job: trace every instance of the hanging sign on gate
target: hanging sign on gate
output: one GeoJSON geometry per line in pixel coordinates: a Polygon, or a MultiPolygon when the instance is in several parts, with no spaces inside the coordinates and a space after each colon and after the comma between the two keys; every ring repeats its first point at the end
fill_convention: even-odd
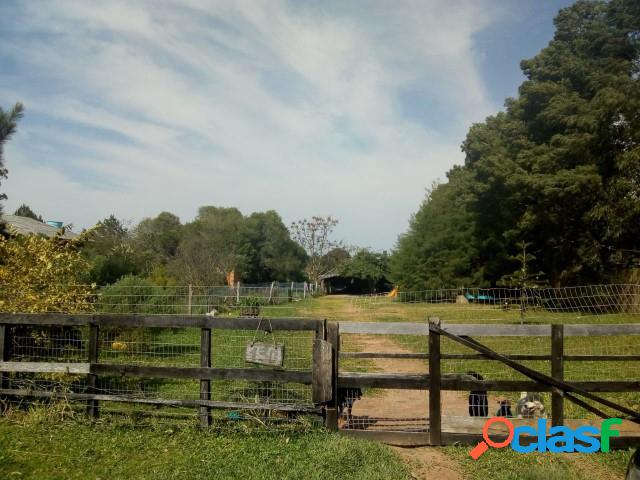
{"type": "Polygon", "coordinates": [[[256,336],[260,328],[262,321],[260,318],[256,332],[252,341],[248,342],[245,349],[245,362],[277,367],[282,367],[284,362],[284,345],[281,343],[276,343],[270,320],[269,323],[269,332],[272,338],[272,342],[266,342],[256,341],[256,336]]]}
{"type": "Polygon", "coordinates": [[[245,351],[245,362],[281,367],[282,367],[284,359],[284,345],[275,343],[271,343],[252,341],[247,344],[245,351]]]}

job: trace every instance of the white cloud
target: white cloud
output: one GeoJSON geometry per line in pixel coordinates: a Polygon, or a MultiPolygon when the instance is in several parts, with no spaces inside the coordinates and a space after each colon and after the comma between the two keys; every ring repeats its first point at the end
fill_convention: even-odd
{"type": "Polygon", "coordinates": [[[24,3],[15,15],[16,35],[1,44],[0,51],[20,67],[0,78],[0,100],[3,104],[19,99],[27,105],[27,115],[6,152],[10,177],[4,186],[10,196],[7,211],[26,201],[43,214],[86,226],[111,213],[136,220],[168,209],[189,220],[201,204],[236,205],[246,212],[276,208],[287,221],[319,213],[331,214],[342,219],[340,232],[348,243],[389,248],[423,198],[424,188],[462,158],[458,147],[469,124],[494,111],[480,76],[472,37],[495,20],[482,2],[445,0],[311,5],[271,1],[190,2],[109,2],[98,7],[91,2],[24,3]],[[417,91],[435,107],[413,105],[401,96],[406,91],[417,91]],[[438,108],[449,112],[446,122],[438,118],[438,108]],[[74,176],[74,167],[87,173],[74,176]]]}

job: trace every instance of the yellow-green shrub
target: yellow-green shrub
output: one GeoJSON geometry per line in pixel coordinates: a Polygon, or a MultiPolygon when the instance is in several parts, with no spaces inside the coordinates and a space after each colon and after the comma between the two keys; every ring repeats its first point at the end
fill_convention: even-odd
{"type": "Polygon", "coordinates": [[[74,313],[90,311],[93,286],[82,285],[82,280],[88,270],[89,266],[76,247],[78,242],[32,235],[18,235],[11,238],[0,237],[0,311],[26,313],[49,312],[59,312],[74,313]]]}

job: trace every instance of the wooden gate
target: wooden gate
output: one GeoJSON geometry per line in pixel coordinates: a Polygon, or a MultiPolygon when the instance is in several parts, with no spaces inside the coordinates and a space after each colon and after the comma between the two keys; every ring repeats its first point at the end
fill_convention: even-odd
{"type": "Polygon", "coordinates": [[[399,445],[425,445],[429,443],[430,414],[428,348],[429,330],[427,324],[400,323],[348,322],[340,324],[338,383],[339,430],[346,435],[382,440],[399,445]]]}
{"type": "MultiPolygon", "coordinates": [[[[572,392],[585,392],[588,399],[592,392],[614,394],[627,392],[640,396],[640,369],[634,367],[640,366],[640,324],[528,325],[441,324],[435,319],[436,325],[397,322],[381,323],[355,322],[339,324],[337,393],[356,388],[362,389],[363,398],[354,403],[352,425],[336,421],[334,427],[344,434],[378,440],[399,445],[475,444],[482,440],[482,428],[487,419],[497,414],[492,402],[486,414],[471,418],[466,402],[470,392],[485,392],[491,401],[492,392],[530,392],[545,393],[551,397],[547,404],[548,426],[566,425],[573,428],[585,424],[600,425],[597,418],[565,418],[565,398],[572,399],[572,392]],[[525,344],[534,342],[548,351],[541,353],[510,353],[497,358],[486,351],[471,349],[463,350],[451,349],[451,343],[442,343],[442,337],[448,333],[469,340],[467,346],[474,345],[473,338],[492,338],[499,344],[520,337],[526,337],[525,344]],[[506,358],[508,371],[510,362],[542,362],[549,371],[550,383],[542,377],[484,377],[480,379],[464,370],[469,361],[476,364],[503,363],[506,358]],[[382,398],[390,402],[401,401],[402,397],[384,396],[387,391],[419,392],[423,401],[415,403],[414,415],[375,416],[367,421],[359,421],[358,417],[366,414],[358,403],[365,404],[367,396],[382,398]],[[589,337],[587,342],[602,342],[607,338],[628,338],[638,352],[621,354],[612,353],[593,355],[572,354],[567,348],[582,337],[589,337]],[[399,360],[421,362],[421,367],[409,372],[376,368],[379,364],[362,364],[355,370],[353,360],[376,361],[399,360]],[[576,372],[567,366],[597,364],[603,379],[589,373],[589,380],[574,380],[569,377],[576,372]],[[637,373],[617,380],[615,364],[632,366],[624,370],[637,373]],[[388,342],[363,341],[364,336],[386,337],[388,342]],[[395,345],[395,349],[366,349],[371,345],[395,345]],[[564,391],[553,384],[563,385],[564,391]]],[[[632,419],[640,414],[627,406],[612,412],[611,416],[628,417],[620,428],[621,435],[611,438],[611,445],[616,448],[640,445],[640,427],[632,419]]],[[[534,425],[535,419],[519,418],[516,411],[510,419],[514,425],[534,425]]],[[[498,440],[505,436],[499,431],[492,431],[492,437],[498,440]]],[[[594,408],[584,404],[586,412],[595,412],[594,408]]],[[[523,437],[523,444],[536,439],[523,437]]],[[[619,405],[617,400],[608,405],[619,405]]]]}

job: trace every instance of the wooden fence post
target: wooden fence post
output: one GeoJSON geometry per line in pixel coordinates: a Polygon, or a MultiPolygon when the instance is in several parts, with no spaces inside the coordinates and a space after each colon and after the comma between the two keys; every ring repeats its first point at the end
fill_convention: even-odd
{"type": "Polygon", "coordinates": [[[275,281],[272,281],[271,286],[270,284],[269,295],[268,303],[271,304],[272,302],[274,286],[275,286],[275,281]]]}
{"type": "MultiPolygon", "coordinates": [[[[99,359],[99,326],[92,322],[89,327],[88,356],[89,365],[98,363],[99,359]]],[[[87,405],[87,413],[90,417],[96,419],[99,415],[99,404],[98,400],[88,400],[87,405]]],[[[95,374],[88,374],[88,387],[89,393],[93,394],[97,393],[98,385],[98,376],[95,374]]]]}
{"type": "MultiPolygon", "coordinates": [[[[564,325],[560,324],[553,324],[551,327],[551,375],[554,379],[564,381],[564,325]]],[[[551,413],[553,426],[562,426],[564,421],[564,397],[559,393],[553,390],[552,395],[551,413]]]]}
{"type": "Polygon", "coordinates": [[[326,406],[325,427],[331,431],[338,431],[338,384],[339,362],[339,326],[338,322],[330,322],[327,324],[326,339],[332,346],[333,369],[332,376],[332,392],[333,398],[326,406]]]}
{"type": "MultiPolygon", "coordinates": [[[[0,324],[0,361],[8,361],[9,359],[8,354],[9,356],[9,336],[10,328],[8,325],[0,324]]],[[[8,388],[9,378],[0,371],[0,388],[4,389],[8,388]]]]}
{"type": "Polygon", "coordinates": [[[429,331],[429,437],[431,445],[441,445],[441,381],[440,334],[430,328],[429,331]]]}
{"type": "MultiPolygon", "coordinates": [[[[210,328],[201,328],[201,340],[200,363],[201,367],[211,368],[212,364],[211,353],[211,340],[212,336],[210,328]]],[[[200,400],[211,400],[211,379],[200,379],[200,400]]],[[[200,426],[205,429],[211,425],[211,407],[205,406],[200,406],[200,426]]]]}

